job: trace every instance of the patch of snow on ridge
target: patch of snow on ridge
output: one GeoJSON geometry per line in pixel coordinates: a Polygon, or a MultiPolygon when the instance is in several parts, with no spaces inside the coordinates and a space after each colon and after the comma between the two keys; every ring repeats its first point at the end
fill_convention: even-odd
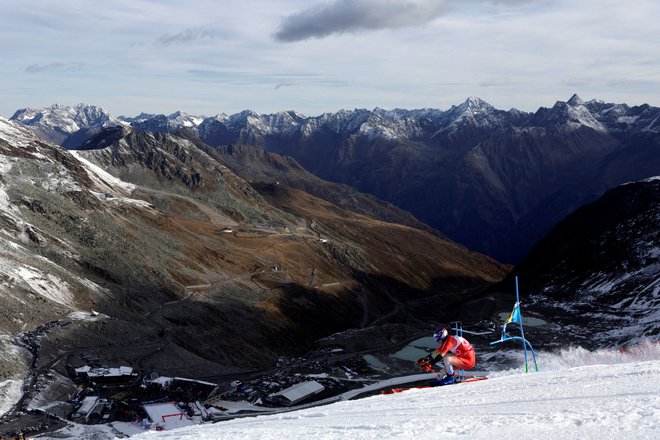
{"type": "Polygon", "coordinates": [[[0,116],[0,138],[5,140],[13,147],[23,148],[29,145],[29,142],[25,140],[34,141],[36,137],[26,129],[0,116]]]}
{"type": "MultiPolygon", "coordinates": [[[[11,410],[14,405],[19,401],[23,394],[22,388],[24,382],[17,376],[9,377],[5,374],[0,381],[0,416],[11,410]]],[[[15,367],[19,367],[18,370],[26,370],[28,367],[26,363],[25,350],[13,344],[12,339],[14,337],[6,333],[0,332],[0,361],[6,365],[11,364],[15,367]]],[[[0,429],[0,433],[5,431],[0,429]]]]}
{"type": "Polygon", "coordinates": [[[622,116],[617,119],[617,123],[621,123],[630,124],[634,123],[640,117],[638,116],[622,116]]]}
{"type": "Polygon", "coordinates": [[[387,139],[397,139],[398,137],[397,132],[390,127],[384,126],[375,126],[366,122],[360,125],[359,130],[360,134],[364,135],[371,139],[373,139],[381,137],[387,139]]]}
{"type": "Polygon", "coordinates": [[[33,267],[26,265],[22,265],[21,267],[12,269],[13,274],[24,281],[30,288],[34,292],[50,300],[61,304],[71,308],[74,300],[69,284],[57,277],[51,274],[44,273],[33,267]]]}
{"type": "Polygon", "coordinates": [[[597,131],[603,132],[607,132],[607,129],[597,120],[594,117],[584,105],[579,105],[575,106],[568,106],[568,112],[572,119],[568,121],[569,126],[577,129],[581,126],[586,126],[591,128],[597,131]]]}
{"type": "Polygon", "coordinates": [[[69,152],[84,165],[87,171],[89,176],[96,185],[100,191],[122,196],[130,195],[138,186],[124,181],[112,175],[95,164],[80,155],[80,151],[73,150],[69,152]]]}
{"type": "Polygon", "coordinates": [[[9,379],[8,380],[0,381],[0,416],[10,411],[13,407],[20,399],[22,396],[22,391],[23,381],[9,379]]]}

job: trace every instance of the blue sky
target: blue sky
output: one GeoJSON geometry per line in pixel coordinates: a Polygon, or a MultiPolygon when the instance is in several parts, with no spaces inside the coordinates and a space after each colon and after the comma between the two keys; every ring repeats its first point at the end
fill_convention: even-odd
{"type": "Polygon", "coordinates": [[[532,111],[570,97],[575,91],[584,99],[598,98],[610,102],[660,105],[660,34],[657,30],[660,17],[660,2],[653,0],[331,0],[187,0],[126,0],[86,1],[0,0],[0,73],[3,82],[0,114],[9,118],[17,108],[84,103],[102,106],[113,114],[131,116],[140,112],[169,113],[180,110],[199,115],[234,113],[246,108],[263,113],[294,109],[309,116],[345,108],[447,108],[475,95],[500,108],[532,111]]]}

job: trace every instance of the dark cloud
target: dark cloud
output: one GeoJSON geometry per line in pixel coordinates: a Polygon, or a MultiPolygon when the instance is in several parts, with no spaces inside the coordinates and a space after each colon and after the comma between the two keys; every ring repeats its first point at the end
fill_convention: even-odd
{"type": "Polygon", "coordinates": [[[181,32],[174,34],[163,34],[158,38],[157,45],[162,46],[168,46],[182,44],[186,44],[195,41],[209,39],[211,40],[222,37],[221,33],[213,29],[203,28],[188,28],[181,32]]]}
{"type": "Polygon", "coordinates": [[[322,38],[332,34],[389,28],[405,27],[427,22],[436,18],[446,10],[447,0],[337,0],[332,3],[314,6],[284,18],[279,29],[274,35],[275,39],[284,42],[290,42],[304,40],[310,38],[322,38]]]}
{"type": "Polygon", "coordinates": [[[421,25],[429,22],[444,14],[451,7],[458,7],[467,3],[485,3],[506,6],[514,6],[520,4],[533,2],[538,0],[361,0],[334,0],[333,2],[316,5],[286,17],[282,21],[279,29],[274,35],[275,39],[282,42],[291,42],[305,40],[311,38],[323,38],[333,34],[347,33],[392,28],[397,28],[421,25]]]}
{"type": "Polygon", "coordinates": [[[33,64],[26,67],[25,70],[26,73],[40,73],[48,71],[58,70],[63,71],[76,71],[82,69],[82,64],[78,63],[72,63],[52,62],[54,63],[42,64],[33,64]]]}

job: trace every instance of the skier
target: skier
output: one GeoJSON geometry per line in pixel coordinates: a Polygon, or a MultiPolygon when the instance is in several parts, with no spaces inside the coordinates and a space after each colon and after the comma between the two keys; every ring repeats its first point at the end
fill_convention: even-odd
{"type": "Polygon", "coordinates": [[[468,370],[473,368],[475,364],[475,354],[472,346],[464,337],[449,335],[447,328],[440,328],[434,332],[433,337],[440,345],[437,349],[430,354],[418,360],[417,363],[420,367],[431,366],[435,364],[442,358],[444,363],[446,374],[443,378],[438,377],[430,384],[433,386],[453,384],[457,381],[454,375],[454,368],[459,369],[468,370]]]}

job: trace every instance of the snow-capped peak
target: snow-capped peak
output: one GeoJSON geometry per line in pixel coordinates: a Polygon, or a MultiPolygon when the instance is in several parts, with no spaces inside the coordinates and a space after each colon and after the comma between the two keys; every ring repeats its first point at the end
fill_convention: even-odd
{"type": "Polygon", "coordinates": [[[454,116],[454,118],[461,118],[467,116],[473,116],[482,114],[489,113],[494,110],[494,107],[489,104],[481,99],[476,97],[469,97],[461,104],[457,106],[453,106],[448,112],[454,116]]]}
{"type": "Polygon", "coordinates": [[[567,102],[568,105],[575,106],[584,105],[585,103],[577,94],[573,94],[573,95],[567,102]]]}
{"type": "Polygon", "coordinates": [[[471,96],[465,100],[463,104],[467,105],[468,107],[475,108],[485,107],[488,108],[492,108],[492,106],[488,103],[480,98],[471,96]]]}
{"type": "Polygon", "coordinates": [[[62,133],[71,134],[83,128],[101,128],[123,124],[122,122],[115,118],[101,107],[83,104],[82,103],[72,107],[54,104],[49,107],[37,109],[28,108],[19,110],[10,118],[25,125],[37,128],[55,130],[62,133]]]}
{"type": "Polygon", "coordinates": [[[607,132],[607,130],[589,111],[584,105],[579,105],[577,106],[569,106],[568,109],[569,120],[569,124],[576,125],[576,127],[581,125],[586,126],[592,128],[597,131],[607,132]]]}
{"type": "Polygon", "coordinates": [[[460,114],[468,113],[473,114],[477,114],[494,110],[494,107],[485,101],[477,97],[468,97],[463,103],[458,106],[454,106],[450,111],[453,110],[460,114]]]}

